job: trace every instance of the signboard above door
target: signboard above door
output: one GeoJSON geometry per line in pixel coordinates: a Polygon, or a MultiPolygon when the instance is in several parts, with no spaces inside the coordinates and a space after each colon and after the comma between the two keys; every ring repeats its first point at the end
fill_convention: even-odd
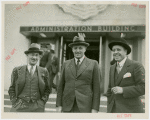
{"type": "Polygon", "coordinates": [[[138,26],[134,25],[136,26],[127,25],[123,26],[119,25],[121,26],[33,26],[27,27],[21,26],[20,28],[20,32],[36,32],[34,33],[39,32],[145,32],[145,25],[138,26]]]}

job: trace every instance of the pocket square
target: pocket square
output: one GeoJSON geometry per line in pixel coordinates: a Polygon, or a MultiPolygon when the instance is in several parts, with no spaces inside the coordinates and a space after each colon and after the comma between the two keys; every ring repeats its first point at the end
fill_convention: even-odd
{"type": "Polygon", "coordinates": [[[123,78],[130,77],[131,77],[131,73],[126,73],[123,77],[123,78]]]}

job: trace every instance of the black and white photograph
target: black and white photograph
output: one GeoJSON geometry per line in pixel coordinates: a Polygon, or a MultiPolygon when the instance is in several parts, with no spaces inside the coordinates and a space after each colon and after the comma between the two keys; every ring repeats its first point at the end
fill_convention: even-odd
{"type": "Polygon", "coordinates": [[[1,48],[2,46],[1,63],[2,68],[1,77],[1,106],[2,118],[11,119],[34,119],[54,119],[63,118],[67,115],[69,119],[83,119],[87,118],[96,119],[147,119],[149,114],[149,73],[148,75],[149,62],[149,1],[95,1],[91,2],[87,1],[58,1],[2,1],[2,20],[2,33],[1,48]],[[78,114],[80,113],[96,113],[94,114],[78,114]],[[69,113],[77,113],[75,114],[67,114],[69,113]]]}

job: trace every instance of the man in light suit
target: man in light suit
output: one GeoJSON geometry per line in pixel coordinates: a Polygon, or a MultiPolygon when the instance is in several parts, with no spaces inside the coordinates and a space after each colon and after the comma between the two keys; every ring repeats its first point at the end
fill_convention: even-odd
{"type": "Polygon", "coordinates": [[[27,65],[16,67],[13,70],[11,78],[11,84],[8,91],[12,105],[11,112],[44,112],[45,106],[46,103],[49,97],[50,91],[49,85],[48,83],[49,75],[47,70],[43,68],[36,65],[37,64],[39,60],[40,54],[42,54],[42,51],[40,51],[40,47],[38,44],[34,43],[33,43],[27,51],[25,51],[26,56],[27,54],[28,63],[27,65]]]}
{"type": "Polygon", "coordinates": [[[127,42],[123,39],[121,38],[117,40],[112,42],[108,45],[110,49],[113,53],[113,57],[117,62],[113,65],[111,66],[110,71],[109,85],[107,93],[108,100],[107,101],[107,112],[110,113],[142,113],[143,111],[143,105],[141,101],[140,96],[144,95],[145,93],[145,70],[143,66],[143,65],[136,61],[128,59],[127,56],[131,51],[131,49],[127,42]]]}
{"type": "MultiPolygon", "coordinates": [[[[44,49],[45,52],[44,53],[40,61],[40,66],[46,68],[48,71],[50,76],[49,81],[49,82],[51,86],[49,86],[55,89],[57,89],[56,85],[53,83],[54,78],[58,72],[58,59],[55,55],[54,53],[55,53],[54,47],[50,44],[50,48],[49,51],[44,49]]],[[[46,45],[45,48],[48,48],[46,45]]]]}
{"type": "Polygon", "coordinates": [[[100,72],[99,67],[97,61],[87,58],[84,54],[86,50],[86,49],[89,45],[89,43],[86,43],[84,39],[84,34],[79,34],[79,37],[75,36],[73,40],[73,43],[69,44],[69,47],[71,47],[74,54],[74,58],[70,60],[68,60],[64,62],[61,74],[60,82],[59,84],[57,96],[57,100],[56,104],[59,112],[67,112],[80,113],[78,112],[84,113],[88,113],[93,112],[91,113],[96,113],[99,111],[100,101],[100,72]]]}

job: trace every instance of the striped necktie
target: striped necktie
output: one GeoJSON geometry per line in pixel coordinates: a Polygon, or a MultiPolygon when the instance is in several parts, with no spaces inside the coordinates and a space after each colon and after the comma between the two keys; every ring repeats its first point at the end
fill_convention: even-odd
{"type": "Polygon", "coordinates": [[[31,78],[33,75],[33,66],[31,66],[30,71],[31,78]]]}
{"type": "Polygon", "coordinates": [[[78,58],[77,63],[77,71],[79,68],[80,58],[79,60],[78,58]]]}
{"type": "Polygon", "coordinates": [[[116,67],[118,74],[120,73],[121,69],[121,68],[118,62],[117,63],[117,67],[116,67]]]}

